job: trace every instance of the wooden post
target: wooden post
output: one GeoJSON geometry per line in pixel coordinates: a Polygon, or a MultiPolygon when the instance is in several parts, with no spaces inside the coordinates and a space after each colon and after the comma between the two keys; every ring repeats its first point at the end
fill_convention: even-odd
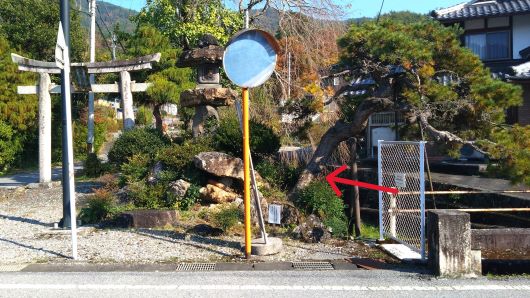
{"type": "MultiPolygon", "coordinates": [[[[354,185],[350,194],[349,207],[349,214],[350,220],[348,233],[353,234],[353,224],[355,231],[355,236],[360,238],[361,234],[361,219],[360,208],[359,187],[354,185]]],[[[357,158],[357,139],[353,137],[351,148],[351,179],[355,181],[359,180],[358,179],[357,158]]]]}
{"type": "Polygon", "coordinates": [[[135,120],[133,106],[133,102],[131,86],[131,82],[130,73],[127,71],[120,71],[120,91],[122,100],[123,118],[123,129],[128,130],[133,129],[135,124],[135,120]]]}
{"type": "Polygon", "coordinates": [[[48,73],[41,72],[40,75],[38,90],[39,106],[39,183],[49,183],[52,181],[51,160],[51,121],[52,123],[51,114],[51,97],[49,91],[51,83],[50,77],[48,73]]]}

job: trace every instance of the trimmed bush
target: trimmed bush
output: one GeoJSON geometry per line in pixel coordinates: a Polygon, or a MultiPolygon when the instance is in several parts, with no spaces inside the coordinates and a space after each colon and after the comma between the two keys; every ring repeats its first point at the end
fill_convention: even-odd
{"type": "Polygon", "coordinates": [[[104,188],[102,189],[95,190],[95,194],[88,198],[88,206],[82,209],[79,216],[82,222],[91,224],[98,223],[111,217],[117,212],[117,200],[115,196],[112,192],[104,188]]]}
{"type": "Polygon", "coordinates": [[[100,161],[95,153],[89,153],[84,163],[84,174],[89,177],[98,177],[102,175],[104,173],[105,169],[104,165],[100,161]]]}
{"type": "Polygon", "coordinates": [[[163,163],[167,168],[174,172],[176,176],[174,180],[181,178],[185,178],[188,180],[196,180],[197,177],[193,177],[193,173],[199,172],[193,167],[193,160],[194,156],[202,152],[213,151],[207,138],[200,138],[193,140],[188,140],[181,144],[175,144],[169,147],[163,148],[157,152],[157,159],[163,163]]]}
{"type": "Polygon", "coordinates": [[[154,157],[155,153],[162,148],[166,147],[170,141],[155,129],[145,127],[143,128],[137,128],[123,132],[121,136],[116,141],[113,147],[108,154],[109,160],[113,163],[120,165],[128,161],[129,158],[136,154],[145,154],[150,157],[154,157]]]}
{"type": "Polygon", "coordinates": [[[174,207],[167,204],[172,200],[168,200],[166,186],[162,184],[148,185],[142,181],[138,182],[130,183],[129,188],[128,196],[131,200],[135,207],[149,209],[156,209],[170,207],[168,208],[174,207]]]}
{"type": "Polygon", "coordinates": [[[320,217],[325,225],[331,228],[334,236],[342,236],[347,235],[347,218],[344,212],[344,204],[341,198],[337,197],[331,188],[326,182],[319,181],[312,182],[305,188],[300,191],[296,199],[296,203],[299,208],[310,214],[314,214],[320,217]]]}
{"type": "Polygon", "coordinates": [[[137,182],[142,180],[146,177],[149,172],[150,168],[151,160],[147,154],[136,154],[129,158],[127,163],[122,164],[121,169],[121,180],[120,184],[123,185],[130,183],[137,182]]]}
{"type": "Polygon", "coordinates": [[[211,217],[212,223],[226,232],[236,225],[241,220],[242,216],[240,209],[232,204],[212,214],[211,217]]]}
{"type": "MultiPolygon", "coordinates": [[[[214,135],[214,142],[216,149],[238,157],[242,157],[242,135],[239,123],[236,118],[230,117],[222,120],[214,135]]],[[[269,155],[276,154],[280,147],[280,138],[270,127],[250,120],[250,131],[251,135],[250,142],[250,148],[253,155],[254,156],[259,159],[269,155]]]]}
{"type": "Polygon", "coordinates": [[[287,190],[293,187],[296,183],[301,171],[301,169],[291,166],[283,164],[271,158],[266,158],[258,163],[256,166],[256,169],[260,174],[269,184],[284,190],[287,190]]]}

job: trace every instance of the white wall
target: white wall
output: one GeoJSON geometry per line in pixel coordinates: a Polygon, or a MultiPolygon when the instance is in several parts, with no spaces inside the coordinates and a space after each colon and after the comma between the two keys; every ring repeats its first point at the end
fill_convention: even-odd
{"type": "Polygon", "coordinates": [[[521,59],[519,52],[523,49],[530,46],[530,15],[518,15],[513,17],[513,59],[521,59]]]}

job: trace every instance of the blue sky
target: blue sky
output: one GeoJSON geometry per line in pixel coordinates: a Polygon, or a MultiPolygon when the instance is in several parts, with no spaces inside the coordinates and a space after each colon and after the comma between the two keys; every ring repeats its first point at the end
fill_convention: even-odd
{"type": "MultiPolygon", "coordinates": [[[[459,3],[466,2],[465,0],[385,0],[385,4],[382,12],[408,10],[420,13],[426,13],[434,9],[451,6],[459,3]]],[[[336,0],[337,3],[348,6],[346,10],[348,18],[367,17],[373,17],[377,15],[381,4],[381,0],[336,0]]],[[[105,1],[135,10],[140,10],[145,4],[145,0],[105,0],[105,1]]],[[[234,1],[227,0],[225,2],[229,3],[234,1]]]]}

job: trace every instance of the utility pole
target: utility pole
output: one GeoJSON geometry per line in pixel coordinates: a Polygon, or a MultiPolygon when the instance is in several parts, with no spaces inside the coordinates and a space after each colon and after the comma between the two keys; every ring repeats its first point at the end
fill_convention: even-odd
{"type": "MultiPolygon", "coordinates": [[[[87,151],[89,154],[94,152],[94,98],[94,94],[91,90],[88,95],[88,121],[87,144],[87,151]]],[[[95,45],[96,23],[96,0],[90,0],[89,7],[89,11],[91,19],[90,30],[90,62],[93,63],[95,62],[95,45]]],[[[91,85],[95,84],[95,75],[91,74],[89,79],[91,85]]]]}
{"type": "Polygon", "coordinates": [[[60,223],[61,227],[65,228],[69,227],[72,231],[72,255],[75,260],[77,257],[77,247],[75,197],[73,154],[73,137],[72,126],[71,103],[70,58],[69,48],[70,44],[70,4],[69,0],[60,0],[60,13],[62,28],[62,33],[59,29],[58,40],[58,45],[56,51],[56,57],[59,53],[63,61],[63,68],[61,72],[61,88],[62,110],[62,178],[63,200],[63,217],[60,223]]]}
{"type": "Polygon", "coordinates": [[[113,32],[112,35],[112,45],[111,43],[112,51],[112,61],[115,61],[116,59],[116,52],[117,44],[116,46],[117,38],[116,36],[113,32]]]}

